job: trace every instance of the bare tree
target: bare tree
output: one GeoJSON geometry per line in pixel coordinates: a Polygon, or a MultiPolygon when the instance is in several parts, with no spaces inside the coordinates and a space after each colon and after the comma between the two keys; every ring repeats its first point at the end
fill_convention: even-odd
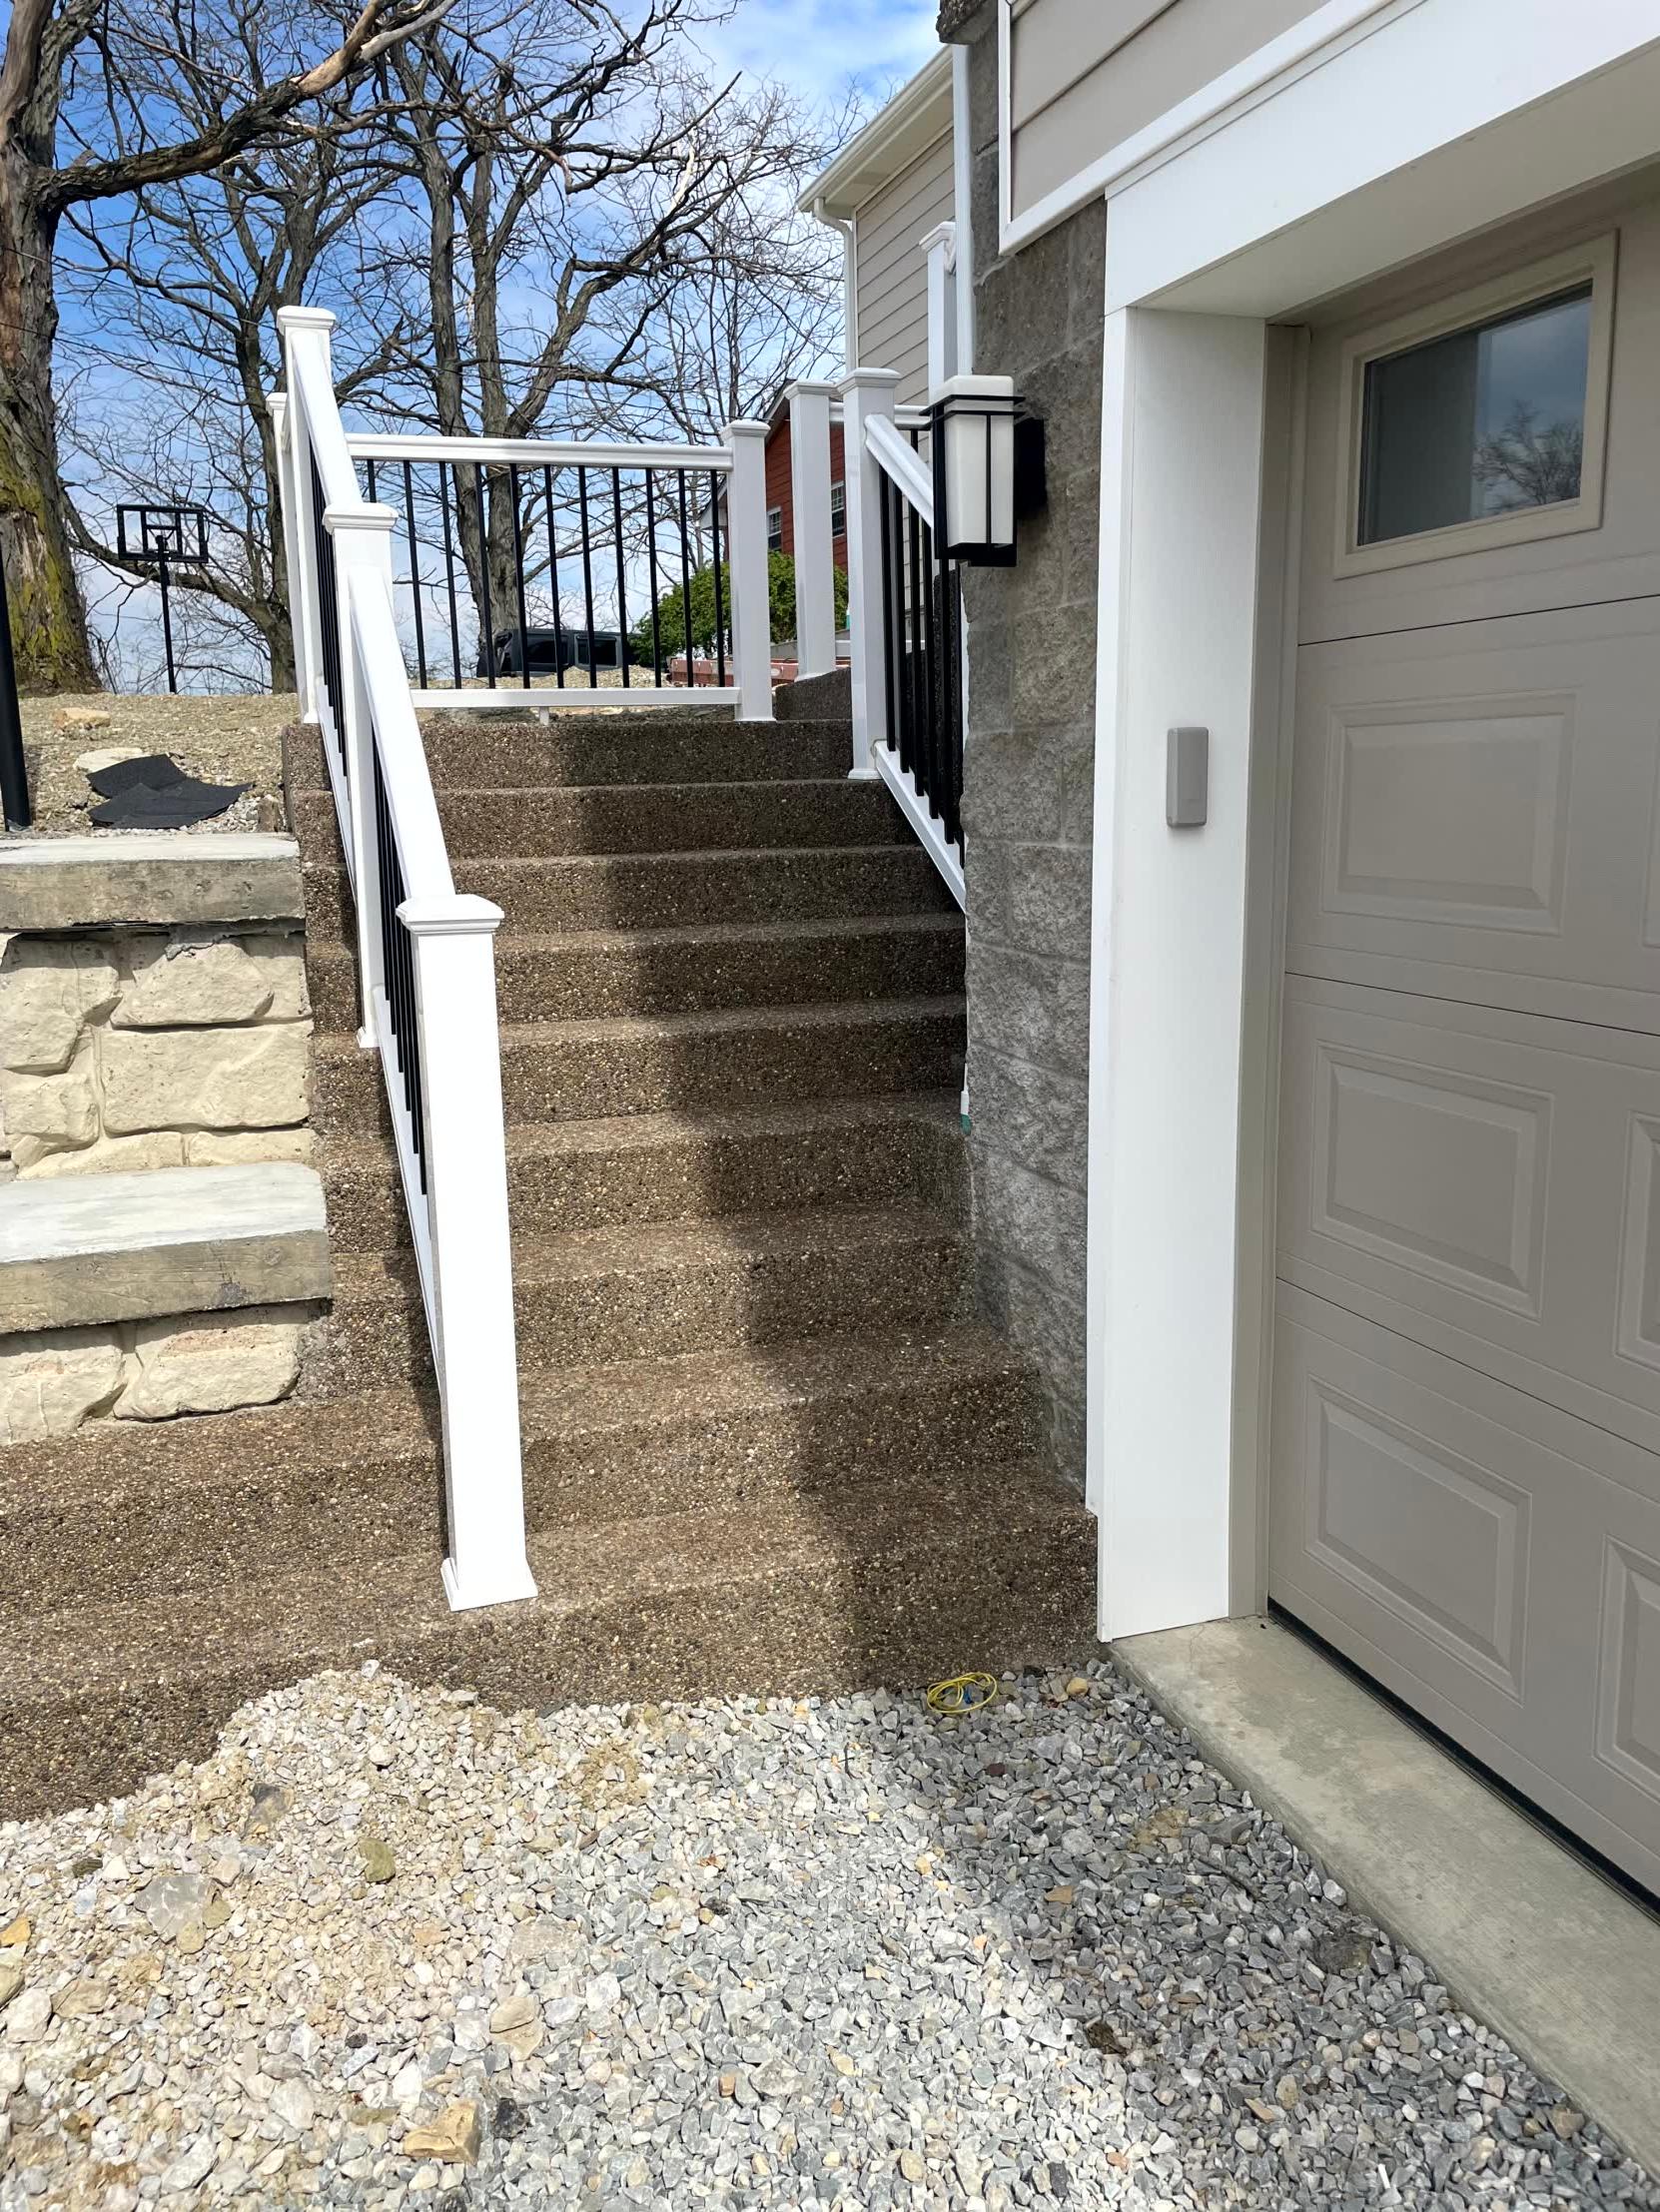
{"type": "Polygon", "coordinates": [[[84,603],[76,580],[54,415],[53,355],[58,329],[55,259],[60,226],[70,211],[212,171],[282,134],[310,105],[374,70],[443,18],[452,0],[358,0],[344,23],[302,0],[272,0],[267,22],[290,29],[290,59],[280,74],[268,79],[251,74],[249,51],[212,22],[204,35],[192,0],[13,0],[0,69],[0,544],[12,589],[12,619],[20,678],[38,688],[90,687],[95,681],[84,603]],[[208,118],[205,127],[174,138],[155,125],[157,96],[184,76],[198,84],[208,118]]]}
{"type": "MultiPolygon", "coordinates": [[[[183,496],[213,514],[209,562],[178,577],[183,591],[219,601],[222,620],[203,612],[191,627],[210,644],[216,670],[235,664],[237,638],[256,644],[265,666],[256,673],[242,653],[243,682],[268,676],[274,691],[294,688],[295,666],[271,394],[282,379],[274,312],[303,301],[353,303],[335,368],[343,398],[371,391],[407,342],[394,303],[365,264],[375,219],[398,185],[347,86],[313,105],[304,131],[209,174],[70,214],[75,260],[60,269],[60,292],[83,294],[81,373],[60,395],[60,427],[72,476],[89,461],[94,488],[71,492],[65,515],[76,552],[110,569],[121,566],[110,516],[114,498],[164,503],[183,496]]],[[[261,75],[267,0],[221,0],[261,75]]],[[[177,79],[168,91],[181,137],[209,121],[194,76],[177,79]]]]}
{"type": "MultiPolygon", "coordinates": [[[[423,223],[403,254],[412,332],[419,332],[403,365],[413,417],[446,434],[511,438],[570,433],[633,400],[662,418],[663,367],[651,336],[680,290],[714,268],[740,208],[788,207],[787,190],[821,157],[822,145],[797,104],[775,87],[713,82],[703,71],[688,33],[728,11],[716,0],[635,0],[632,8],[578,0],[524,0],[483,35],[448,22],[400,46],[390,68],[400,96],[388,120],[418,193],[423,223]]],[[[514,573],[511,501],[497,489],[488,501],[459,497],[454,520],[475,603],[506,607],[514,573]]]]}

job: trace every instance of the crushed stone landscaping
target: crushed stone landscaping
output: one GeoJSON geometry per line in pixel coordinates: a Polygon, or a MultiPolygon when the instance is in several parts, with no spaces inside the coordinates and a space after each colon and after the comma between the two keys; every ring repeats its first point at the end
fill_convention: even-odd
{"type": "Polygon", "coordinates": [[[320,1676],[241,1709],[210,1758],[101,1808],[0,1828],[0,2212],[118,2212],[199,2205],[464,2208],[787,2207],[792,2212],[987,2212],[1039,2208],[1660,2206],[1660,2192],[1562,2095],[1478,2024],[1106,1662],[1077,1675],[1009,1678],[991,1707],[961,1721],[934,1716],[920,1694],[498,1714],[462,1690],[418,1689],[376,1669],[320,1676]]]}

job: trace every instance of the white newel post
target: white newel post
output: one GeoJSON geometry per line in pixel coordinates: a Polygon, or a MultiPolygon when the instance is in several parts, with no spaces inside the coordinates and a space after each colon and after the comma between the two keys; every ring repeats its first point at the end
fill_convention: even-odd
{"type": "MultiPolygon", "coordinates": [[[[383,593],[390,606],[393,574],[391,540],[396,518],[390,505],[361,501],[355,506],[328,506],[323,517],[334,546],[340,601],[338,612],[346,727],[344,731],[361,1009],[360,1044],[368,1050],[377,1045],[373,995],[383,980],[379,919],[379,870],[373,814],[374,734],[366,677],[352,615],[353,593],[366,587],[383,593]]],[[[395,675],[406,681],[401,661],[395,675]]]]}
{"type": "Polygon", "coordinates": [[[881,467],[869,450],[866,424],[876,416],[893,417],[899,373],[891,370],[858,369],[842,382],[853,737],[853,778],[874,777],[873,749],[888,741],[881,561],[881,467]]]}
{"type": "Polygon", "coordinates": [[[918,241],[927,263],[927,318],[928,379],[931,393],[957,372],[957,316],[956,293],[957,236],[955,223],[947,221],[935,226],[918,241]]]}
{"type": "Polygon", "coordinates": [[[734,677],[739,694],[737,717],[747,720],[772,720],[770,601],[766,523],[765,448],[768,430],[764,422],[741,420],[726,424],[721,434],[733,453],[727,499],[727,553],[733,634],[734,677]]]}
{"type": "Polygon", "coordinates": [[[327,310],[292,307],[278,310],[277,319],[284,350],[287,390],[288,462],[281,475],[289,563],[291,615],[303,719],[317,723],[323,683],[318,594],[318,561],[311,491],[311,427],[299,389],[301,362],[333,390],[331,335],[337,319],[327,310]]]}
{"type": "Polygon", "coordinates": [[[789,386],[794,561],[798,674],[804,676],[833,672],[836,666],[836,633],[832,521],[830,499],[832,475],[831,402],[837,388],[830,382],[801,380],[789,386]]]}
{"type": "Polygon", "coordinates": [[[291,629],[301,720],[309,719],[313,710],[306,655],[303,650],[304,552],[298,533],[298,499],[294,471],[294,448],[298,431],[291,419],[288,393],[275,391],[266,394],[277,458],[279,503],[284,541],[284,574],[291,629]]]}
{"type": "Polygon", "coordinates": [[[405,900],[398,913],[413,938],[426,1133],[427,1209],[436,1305],[449,1549],[441,1570],[448,1602],[456,1610],[529,1599],[537,1593],[526,1556],[510,1246],[493,946],[502,911],[479,897],[452,895],[405,900]]]}

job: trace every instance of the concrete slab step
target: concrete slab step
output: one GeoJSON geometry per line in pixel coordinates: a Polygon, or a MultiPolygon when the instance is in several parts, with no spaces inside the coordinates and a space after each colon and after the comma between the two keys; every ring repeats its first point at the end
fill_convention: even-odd
{"type": "MultiPolygon", "coordinates": [[[[526,1505],[530,1527],[540,1530],[802,1496],[833,1496],[849,1488],[949,1487],[963,1472],[990,1471],[1033,1455],[1037,1407],[1028,1363],[990,1332],[970,1326],[784,1343],[719,1355],[703,1352],[569,1370],[527,1369],[520,1386],[526,1505]]],[[[329,1573],[336,1560],[442,1551],[440,1429],[435,1397],[405,1384],[161,1429],[147,1424],[105,1423],[62,1442],[13,1448],[0,1501],[0,1580],[20,1618],[107,1598],[113,1583],[162,1600],[282,1571],[329,1573]]]]}
{"type": "MultiPolygon", "coordinates": [[[[943,1092],[862,1100],[514,1124],[507,1129],[509,1201],[515,1233],[526,1238],[625,1223],[731,1215],[856,1202],[868,1208],[893,1203],[938,1203],[950,1211],[960,1147],[957,1095],[943,1092]]],[[[322,1165],[332,1247],[339,1252],[380,1252],[410,1243],[409,1219],[390,1137],[339,1138],[323,1146],[322,1165]]]]}
{"type": "MultiPolygon", "coordinates": [[[[636,930],[950,912],[954,904],[930,857],[916,844],[880,846],[534,858],[461,860],[453,870],[457,889],[493,900],[513,929],[542,932],[636,930]]],[[[308,859],[304,873],[308,935],[320,942],[341,941],[350,925],[350,892],[340,865],[308,859]]]]}
{"type": "MultiPolygon", "coordinates": [[[[919,998],[656,1017],[502,1025],[500,1040],[503,1097],[509,1121],[693,1110],[716,1106],[941,1090],[960,1084],[964,1047],[963,1001],[919,998]]],[[[325,1134],[366,1134],[389,1126],[380,1061],[349,1038],[329,1035],[314,1043],[313,1120],[325,1134]]]]}
{"type": "MultiPolygon", "coordinates": [[[[440,816],[450,859],[497,858],[854,846],[905,843],[912,835],[884,784],[843,780],[633,785],[482,790],[444,786],[438,792],[440,816]]],[[[291,798],[292,816],[309,852],[336,833],[335,801],[330,793],[309,792],[291,798]]]]}
{"type": "Polygon", "coordinates": [[[164,1606],[134,1599],[31,1616],[8,1608],[0,1638],[1,1818],[22,1818],[129,1790],[146,1775],[206,1754],[231,1711],[246,1698],[326,1667],[357,1667],[372,1657],[417,1681],[469,1685],[498,1705],[690,1698],[712,1693],[819,1694],[883,1684],[913,1688],[959,1668],[1062,1664],[1092,1649],[1095,1525],[1079,1500],[1032,1466],[954,1481],[946,1495],[857,1491],[553,1530],[532,1539],[531,1559],[541,1595],[525,1605],[449,1614],[429,1552],[340,1556],[326,1577],[305,1570],[190,1591],[164,1606]]]}
{"type": "MultiPolygon", "coordinates": [[[[548,725],[494,711],[473,716],[421,715],[421,729],[433,785],[499,789],[531,787],[789,780],[845,776],[851,765],[851,733],[847,719],[796,719],[786,725],[735,721],[719,712],[561,713],[548,725]]],[[[296,728],[284,734],[285,779],[289,793],[330,788],[316,728],[296,728]]]]}
{"type": "MultiPolygon", "coordinates": [[[[828,1332],[929,1327],[964,1317],[967,1295],[965,1250],[945,1218],[929,1208],[892,1206],[880,1211],[831,1208],[606,1227],[514,1242],[514,1298],[519,1368],[595,1365],[702,1350],[723,1351],[828,1332]]],[[[429,1347],[413,1254],[344,1252],[335,1259],[335,1303],[308,1368],[307,1388],[327,1398],[430,1375],[429,1347]]]]}
{"type": "Polygon", "coordinates": [[[313,1168],[289,1161],[18,1179],[0,1189],[0,1332],[39,1330],[327,1298],[332,1282],[322,1182],[313,1168]]]}
{"type": "MultiPolygon", "coordinates": [[[[964,944],[961,917],[952,913],[652,930],[549,933],[503,930],[494,941],[499,1018],[508,1023],[688,1013],[828,1000],[860,1000],[953,994],[962,991],[964,944]]],[[[308,974],[314,1017],[321,1030],[355,1031],[359,1020],[355,949],[338,942],[308,947],[308,974]]]]}

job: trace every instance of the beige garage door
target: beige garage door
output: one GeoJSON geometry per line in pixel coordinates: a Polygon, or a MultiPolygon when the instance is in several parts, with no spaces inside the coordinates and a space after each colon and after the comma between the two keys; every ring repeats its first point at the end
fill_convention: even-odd
{"type": "Polygon", "coordinates": [[[1607,1855],[1660,1889],[1660,217],[1639,203],[1519,262],[1513,246],[1316,334],[1312,346],[1284,999],[1269,1593],[1607,1855]]]}

